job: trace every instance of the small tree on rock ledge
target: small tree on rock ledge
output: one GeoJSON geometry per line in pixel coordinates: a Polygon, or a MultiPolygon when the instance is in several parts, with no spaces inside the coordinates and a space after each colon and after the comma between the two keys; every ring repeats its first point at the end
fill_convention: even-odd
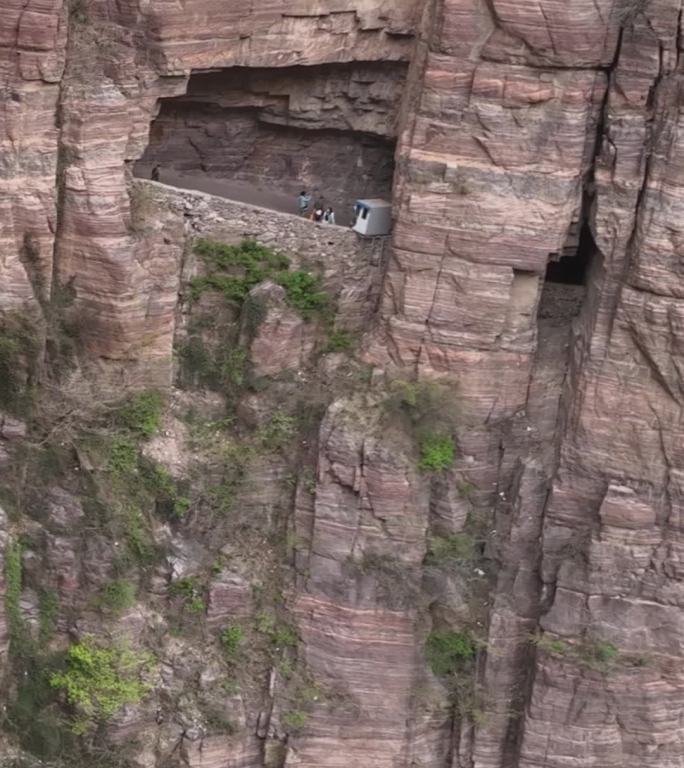
{"type": "Polygon", "coordinates": [[[67,702],[76,710],[71,730],[77,734],[87,733],[111,718],[126,705],[139,703],[152,688],[148,680],[153,668],[151,655],[137,652],[125,646],[106,647],[97,644],[93,637],[85,637],[81,642],[71,645],[66,654],[66,670],[51,675],[49,685],[64,692],[67,702]]]}

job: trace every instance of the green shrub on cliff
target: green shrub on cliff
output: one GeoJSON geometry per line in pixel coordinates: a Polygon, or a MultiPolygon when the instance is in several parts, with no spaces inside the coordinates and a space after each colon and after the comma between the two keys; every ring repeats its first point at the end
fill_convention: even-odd
{"type": "Polygon", "coordinates": [[[322,350],[323,353],[349,352],[353,349],[355,341],[351,332],[343,329],[337,329],[329,332],[328,338],[322,350]]]}
{"type": "Polygon", "coordinates": [[[202,257],[206,264],[220,270],[226,270],[237,267],[244,268],[247,277],[255,278],[257,282],[261,279],[260,275],[265,271],[289,268],[289,260],[285,256],[274,251],[252,239],[244,239],[237,245],[232,245],[208,239],[203,238],[197,240],[194,247],[195,252],[202,257]]]}
{"type": "Polygon", "coordinates": [[[440,536],[430,537],[426,563],[436,565],[448,565],[454,563],[472,562],[477,556],[476,546],[477,542],[472,533],[464,532],[447,536],[440,536]]]}
{"type": "Polygon", "coordinates": [[[206,603],[203,596],[205,591],[204,586],[198,583],[195,577],[189,576],[177,580],[170,585],[169,592],[171,596],[182,598],[182,605],[184,609],[192,613],[200,614],[205,612],[206,608],[206,603]]]}
{"type": "Polygon", "coordinates": [[[257,431],[256,438],[263,448],[269,451],[276,451],[284,448],[297,432],[297,419],[279,410],[273,413],[269,420],[257,431]]]}
{"type": "Polygon", "coordinates": [[[430,473],[441,472],[450,468],[454,462],[456,447],[453,435],[458,422],[458,406],[455,386],[450,382],[436,380],[410,381],[403,379],[395,379],[389,383],[387,396],[384,401],[384,408],[387,415],[396,423],[412,434],[419,444],[420,456],[417,467],[421,472],[430,473]]]}
{"type": "Polygon", "coordinates": [[[612,643],[605,641],[596,641],[587,648],[587,656],[594,662],[599,665],[609,665],[617,660],[620,654],[619,649],[612,643]]]}
{"type": "Polygon", "coordinates": [[[328,295],[321,290],[321,281],[319,277],[304,271],[299,270],[291,272],[282,271],[273,276],[274,280],[285,289],[288,303],[306,318],[311,317],[314,313],[323,311],[328,307],[329,299],[328,295]]]}
{"type": "Polygon", "coordinates": [[[135,603],[137,590],[134,584],[129,581],[122,579],[115,579],[104,586],[101,591],[99,601],[100,605],[104,610],[113,614],[118,615],[126,609],[130,607],[135,603]]]}
{"type": "Polygon", "coordinates": [[[254,286],[281,270],[289,268],[289,261],[285,256],[276,253],[253,240],[244,240],[238,245],[231,245],[207,239],[199,239],[194,246],[195,253],[202,257],[208,274],[193,278],[190,283],[191,297],[197,301],[206,290],[215,290],[220,292],[229,300],[241,304],[254,286]]]}
{"type": "Polygon", "coordinates": [[[436,433],[428,433],[422,439],[420,445],[420,459],[418,463],[418,467],[421,472],[440,472],[449,469],[453,464],[455,457],[455,446],[453,438],[449,435],[436,433]]]}
{"type": "Polygon", "coordinates": [[[27,317],[17,314],[8,314],[0,319],[0,408],[19,413],[25,413],[31,403],[31,380],[35,373],[40,345],[36,328],[27,317]]]}
{"type": "MultiPolygon", "coordinates": [[[[329,296],[322,290],[320,278],[302,270],[288,271],[289,261],[286,257],[252,240],[243,240],[239,245],[231,245],[207,239],[198,239],[193,249],[205,262],[206,274],[194,277],[190,282],[190,296],[196,302],[205,291],[212,290],[222,293],[227,300],[242,305],[253,287],[269,278],[285,289],[288,303],[307,319],[316,313],[322,313],[329,307],[329,296]]],[[[259,317],[259,323],[263,318],[263,310],[259,317]]],[[[253,328],[255,322],[250,321],[253,328]]]]}
{"type": "Polygon", "coordinates": [[[237,661],[240,655],[241,649],[245,640],[245,634],[243,628],[237,624],[232,624],[225,627],[220,634],[220,640],[226,660],[231,664],[237,661]]]}
{"type": "Polygon", "coordinates": [[[126,545],[127,556],[133,561],[141,565],[150,565],[158,555],[158,550],[153,540],[151,532],[141,511],[135,507],[126,507],[119,512],[122,518],[123,535],[126,545]]]}
{"type": "Polygon", "coordinates": [[[247,372],[247,354],[245,350],[236,346],[229,346],[225,344],[215,345],[207,345],[199,335],[189,336],[186,343],[180,348],[179,353],[184,377],[196,385],[204,386],[215,391],[223,391],[229,398],[238,395],[245,383],[247,372]]]}
{"type": "Polygon", "coordinates": [[[121,425],[136,436],[143,438],[148,438],[154,435],[159,429],[164,405],[164,400],[161,393],[153,390],[138,393],[130,397],[121,407],[118,412],[118,420],[121,425]]]}
{"type": "Polygon", "coordinates": [[[107,467],[110,472],[117,477],[124,479],[137,472],[138,464],[138,450],[134,443],[126,436],[116,435],[111,441],[109,448],[109,456],[107,467]]]}
{"type": "Polygon", "coordinates": [[[263,299],[254,295],[248,295],[242,305],[242,320],[244,329],[246,334],[249,339],[253,339],[256,335],[267,314],[267,306],[263,299]]]}
{"type": "MultiPolygon", "coordinates": [[[[55,765],[59,763],[44,762],[66,757],[73,746],[73,734],[55,704],[54,699],[55,692],[50,683],[50,676],[55,670],[56,661],[53,657],[32,656],[26,655],[21,664],[16,670],[16,688],[12,696],[8,688],[8,701],[3,718],[3,727],[15,735],[22,749],[41,759],[41,763],[32,763],[33,766],[55,765]]],[[[67,764],[60,761],[59,765],[67,764]]]]}
{"type": "Polygon", "coordinates": [[[643,666],[644,660],[642,656],[634,656],[630,654],[622,654],[619,648],[611,642],[586,637],[578,641],[570,641],[544,633],[540,632],[531,637],[532,642],[540,649],[546,652],[571,659],[581,666],[603,672],[608,672],[619,664],[634,666],[643,666]]]}
{"type": "Polygon", "coordinates": [[[150,655],[135,651],[125,646],[106,647],[98,644],[92,637],[85,637],[81,642],[71,645],[66,654],[66,669],[50,675],[50,685],[64,693],[67,702],[74,710],[75,714],[72,725],[73,732],[79,734],[88,732],[118,713],[126,704],[138,704],[151,689],[151,685],[145,679],[153,669],[150,655]]]}
{"type": "Polygon", "coordinates": [[[283,721],[288,731],[297,733],[303,729],[306,724],[309,716],[304,712],[297,710],[287,711],[283,716],[283,721]]]}
{"type": "Polygon", "coordinates": [[[52,637],[56,628],[56,624],[59,612],[59,599],[57,593],[50,589],[42,589],[39,593],[39,638],[42,644],[47,643],[52,637]]]}
{"type": "Polygon", "coordinates": [[[167,469],[156,462],[143,458],[139,460],[139,468],[140,478],[148,492],[154,497],[155,505],[155,510],[161,517],[173,520],[182,520],[192,505],[191,501],[181,490],[178,483],[167,469]]]}
{"type": "Polygon", "coordinates": [[[476,655],[476,646],[469,632],[457,632],[449,630],[431,631],[426,644],[426,658],[434,674],[441,677],[448,677],[460,673],[476,655]]]}

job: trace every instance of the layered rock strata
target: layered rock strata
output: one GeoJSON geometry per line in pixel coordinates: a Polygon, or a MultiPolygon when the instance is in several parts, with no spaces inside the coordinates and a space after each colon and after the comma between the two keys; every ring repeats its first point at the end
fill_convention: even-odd
{"type": "MultiPolygon", "coordinates": [[[[663,344],[676,356],[677,330],[664,318],[677,316],[678,288],[668,266],[671,235],[664,236],[664,219],[676,230],[676,116],[679,4],[644,5],[611,2],[574,6],[492,3],[487,10],[453,2],[427,33],[424,77],[417,86],[415,114],[401,140],[400,156],[407,169],[397,183],[398,218],[384,304],[381,341],[373,347],[375,359],[445,373],[460,380],[467,407],[493,427],[499,419],[529,419],[536,397],[530,370],[536,328],[510,328],[511,308],[518,306],[516,280],[529,271],[542,275],[549,255],[558,252],[583,205],[598,249],[588,275],[588,296],[573,335],[569,377],[565,380],[556,446],[560,446],[560,468],[538,473],[528,447],[518,454],[526,468],[521,478],[503,464],[491,469],[486,487],[516,498],[513,521],[527,508],[527,514],[511,528],[509,547],[520,556],[515,540],[529,534],[524,611],[502,585],[496,600],[520,619],[520,639],[533,630],[538,614],[548,642],[537,651],[536,662],[525,652],[516,661],[523,674],[514,684],[523,706],[513,707],[493,744],[491,727],[481,728],[474,738],[474,765],[562,766],[570,759],[580,765],[675,764],[679,758],[672,728],[656,726],[644,740],[644,708],[652,709],[656,689],[662,691],[662,713],[681,709],[670,665],[680,654],[676,633],[678,610],[669,568],[656,552],[672,551],[677,536],[669,522],[676,513],[677,431],[680,391],[671,376],[673,357],[662,358],[663,344]],[[591,665],[595,649],[618,648],[620,662],[609,672],[591,665]],[[674,631],[652,636],[648,627],[668,625],[674,631]],[[635,543],[644,534],[649,555],[635,543]],[[545,488],[555,475],[548,501],[545,488]]],[[[498,608],[491,625],[486,679],[501,666],[495,655],[502,638],[516,632],[498,608]]],[[[534,314],[535,298],[529,293],[526,312],[534,314]]]]}
{"type": "Polygon", "coordinates": [[[147,178],[155,165],[163,172],[167,169],[229,181],[242,181],[262,189],[276,189],[295,198],[303,187],[333,206],[344,219],[358,197],[390,197],[392,184],[394,143],[406,66],[402,63],[369,62],[361,64],[294,67],[273,70],[232,67],[216,73],[201,73],[190,76],[186,96],[165,100],[150,129],[150,143],[133,172],[147,178]]]}
{"type": "MultiPolygon", "coordinates": [[[[300,477],[294,501],[281,488],[292,466],[274,458],[251,467],[254,492],[240,501],[267,528],[286,506],[295,538],[295,581],[286,598],[298,629],[300,659],[320,686],[304,717],[293,718],[282,671],[265,673],[259,691],[220,700],[237,730],[230,736],[202,726],[197,701],[182,698],[191,685],[211,699],[218,678],[200,649],[215,648],[214,639],[164,643],[165,691],[155,722],[152,706],[122,718],[120,734],[141,736],[138,763],[202,765],[275,766],[407,765],[503,768],[640,765],[667,768],[682,763],[681,589],[679,516],[682,496],[682,318],[679,117],[681,2],[448,0],[443,3],[235,5],[205,1],[192,12],[155,1],[145,7],[99,2],[68,14],[59,3],[10,7],[0,24],[6,32],[0,54],[9,96],[3,106],[4,182],[0,309],[42,311],[49,325],[66,285],[74,301],[66,311],[83,320],[77,343],[82,357],[103,367],[102,378],[137,386],[169,384],[172,341],[185,331],[176,295],[195,265],[183,260],[185,246],[197,233],[231,241],[254,235],[291,253],[320,260],[348,328],[366,329],[375,304],[382,260],[345,230],[330,234],[303,222],[149,184],[127,184],[126,167],[143,155],[158,100],[185,94],[191,71],[218,68],[328,66],[348,62],[411,61],[399,122],[394,233],[378,321],[365,344],[364,359],[389,372],[443,377],[460,387],[459,455],[453,473],[430,482],[416,470],[416,446],[406,431],[386,429],[379,392],[343,393],[325,414],[316,444],[303,446],[312,476],[300,477]],[[424,644],[432,628],[476,630],[478,651],[470,688],[451,693],[425,662],[424,644]],[[547,263],[575,242],[578,228],[590,234],[591,258],[579,315],[550,313],[554,288],[543,287],[547,263]],[[481,571],[443,573],[431,561],[431,538],[462,534],[473,520],[485,520],[481,571]]],[[[104,540],[93,541],[81,562],[69,534],[84,512],[56,491],[50,495],[47,572],[69,610],[80,609],[79,580],[101,586],[104,540]]],[[[289,352],[299,368],[311,347],[276,289],[269,285],[269,335],[253,340],[250,352],[261,372],[287,370],[289,352]]],[[[257,610],[248,597],[250,578],[267,572],[266,557],[221,572],[210,584],[207,613],[212,629],[257,610]]],[[[169,579],[189,574],[211,548],[176,535],[169,579]]],[[[145,617],[139,612],[124,625],[136,638],[144,635],[145,617]]],[[[256,424],[261,419],[258,398],[239,404],[256,424]]],[[[338,90],[332,120],[339,123],[349,101],[338,90]]],[[[242,100],[264,99],[263,90],[252,81],[242,100]]],[[[35,619],[35,596],[25,592],[26,612],[35,619]]],[[[283,120],[280,105],[268,104],[268,119],[283,120]]],[[[0,459],[11,455],[11,440],[2,434],[0,459]]],[[[377,124],[387,126],[388,106],[381,100],[377,124]]],[[[305,106],[291,119],[319,121],[305,106]]],[[[37,581],[39,568],[28,558],[29,575],[37,581]]],[[[0,619],[0,651],[8,641],[0,619]]],[[[346,124],[364,124],[353,112],[346,124]]]]}
{"type": "Polygon", "coordinates": [[[4,105],[6,156],[18,158],[3,175],[16,189],[9,197],[3,247],[7,252],[1,279],[12,289],[2,293],[3,308],[35,302],[36,284],[49,287],[53,272],[59,284],[75,290],[75,305],[85,321],[80,345],[87,358],[98,363],[101,375],[117,378],[125,368],[141,384],[169,384],[173,307],[154,307],[159,258],[145,252],[128,227],[130,202],[126,185],[126,163],[139,158],[148,142],[149,126],[159,99],[184,93],[191,71],[233,67],[291,67],[355,62],[408,61],[412,48],[417,8],[408,2],[385,9],[373,3],[358,8],[354,3],[255,10],[250,6],[226,8],[221,2],[196,9],[191,30],[183,13],[152,2],[142,13],[127,6],[97,2],[73,8],[70,16],[60,2],[34,11],[19,6],[6,16],[7,45],[3,48],[9,87],[16,95],[4,105]]]}

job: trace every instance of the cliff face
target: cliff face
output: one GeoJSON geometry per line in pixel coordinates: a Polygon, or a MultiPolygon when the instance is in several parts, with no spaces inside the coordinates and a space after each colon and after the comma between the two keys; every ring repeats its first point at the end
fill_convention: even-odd
{"type": "Polygon", "coordinates": [[[410,3],[398,3],[387,9],[374,5],[359,10],[354,4],[275,6],[266,10],[219,2],[198,7],[189,26],[186,12],[159,2],[142,10],[133,4],[81,2],[68,9],[61,1],[32,8],[19,3],[3,20],[7,40],[3,55],[11,98],[4,104],[3,149],[8,161],[3,176],[8,178],[6,249],[8,254],[1,278],[9,285],[3,306],[31,299],[30,273],[38,271],[47,291],[53,274],[60,285],[73,285],[79,310],[85,317],[82,345],[91,359],[126,363],[114,366],[117,378],[125,368],[127,380],[160,385],[168,384],[177,276],[160,281],[157,271],[168,273],[167,265],[130,235],[130,203],[125,184],[127,163],[139,158],[148,142],[149,127],[158,99],[184,93],[191,70],[209,70],[216,67],[280,67],[352,62],[409,61],[417,10],[410,3]]]}
{"type": "MultiPolygon", "coordinates": [[[[69,335],[69,369],[31,417],[8,405],[0,417],[0,544],[5,553],[0,639],[8,691],[7,748],[59,763],[73,744],[48,749],[27,727],[21,673],[41,675],[36,660],[90,634],[120,637],[153,650],[158,666],[151,693],[90,736],[89,766],[114,754],[144,766],[388,766],[483,768],[679,766],[684,758],[680,724],[684,703],[681,555],[683,346],[680,112],[682,7],[680,0],[477,0],[244,4],[202,0],[189,9],[165,2],[97,2],[14,3],[0,18],[0,56],[7,94],[2,107],[0,308],[5,334],[25,315],[34,326],[38,363],[32,375],[18,375],[10,393],[36,381],[51,388],[69,335]],[[392,243],[370,243],[280,215],[131,179],[135,161],[164,163],[185,170],[280,184],[325,180],[325,160],[336,157],[340,201],[355,193],[355,177],[387,175],[387,153],[371,162],[360,151],[396,140],[392,243]],[[289,280],[264,261],[239,303],[223,301],[227,273],[194,251],[197,237],[236,244],[245,236],[286,254],[293,268],[317,271],[337,306],[335,320],[314,304],[293,303],[289,280]],[[162,428],[153,435],[92,412],[93,388],[109,404],[128,387],[170,390],[162,428]],[[456,457],[443,472],[426,472],[424,440],[436,431],[457,435],[456,457]],[[121,581],[135,585],[136,595],[115,613],[103,598],[121,581]],[[47,646],[29,663],[15,649],[24,631],[47,646]],[[45,594],[55,595],[52,633],[44,634],[45,594]],[[72,405],[88,390],[82,435],[72,405]]],[[[52,719],[68,705],[49,695],[42,706],[52,719]]]]}

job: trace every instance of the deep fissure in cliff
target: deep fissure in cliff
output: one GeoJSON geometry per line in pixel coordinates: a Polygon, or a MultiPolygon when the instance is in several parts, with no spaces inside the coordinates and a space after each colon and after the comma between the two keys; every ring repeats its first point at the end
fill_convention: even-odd
{"type": "Polygon", "coordinates": [[[156,166],[161,180],[178,186],[188,186],[270,208],[294,211],[293,199],[303,188],[338,209],[338,223],[342,223],[358,197],[390,197],[394,168],[396,117],[406,72],[405,65],[392,62],[274,69],[254,69],[237,67],[191,74],[186,95],[160,100],[158,115],[151,124],[149,146],[134,168],[135,175],[148,177],[156,166]]]}
{"type": "Polygon", "coordinates": [[[591,229],[588,212],[589,206],[584,204],[580,221],[571,225],[565,245],[559,254],[552,254],[546,269],[538,313],[541,335],[544,336],[544,329],[549,323],[553,326],[566,324],[579,314],[586,296],[586,284],[592,263],[597,254],[597,249],[591,229]]]}
{"type": "Polygon", "coordinates": [[[565,252],[558,260],[551,260],[546,268],[545,281],[567,285],[585,285],[589,265],[596,251],[596,245],[586,216],[579,226],[579,238],[576,249],[569,253],[565,252]]]}

